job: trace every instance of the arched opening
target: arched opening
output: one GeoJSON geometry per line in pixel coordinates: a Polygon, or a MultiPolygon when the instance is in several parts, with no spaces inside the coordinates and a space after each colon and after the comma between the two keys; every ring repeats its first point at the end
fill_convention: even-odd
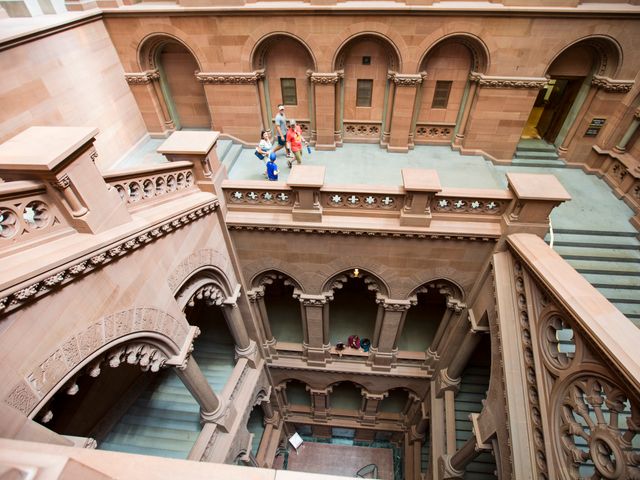
{"type": "Polygon", "coordinates": [[[565,138],[571,125],[576,121],[578,113],[588,95],[594,75],[613,75],[617,69],[619,58],[619,49],[610,38],[587,38],[564,49],[552,62],[545,73],[550,80],[539,92],[522,133],[522,139],[538,141],[550,145],[560,146],[565,138]]]}
{"type": "Polygon", "coordinates": [[[405,413],[409,400],[409,391],[403,388],[395,388],[388,391],[387,396],[380,402],[379,411],[382,413],[394,414],[399,415],[405,413]]]}
{"type": "Polygon", "coordinates": [[[360,411],[362,408],[363,396],[362,398],[361,387],[352,382],[346,381],[335,384],[331,387],[331,392],[329,396],[329,404],[331,409],[334,413],[337,411],[341,411],[353,413],[355,411],[360,411]]]}
{"type": "Polygon", "coordinates": [[[271,333],[278,343],[288,342],[300,344],[304,341],[303,327],[300,307],[300,303],[294,296],[294,291],[297,287],[296,283],[285,275],[274,271],[262,275],[258,281],[259,284],[264,285],[264,301],[268,317],[266,320],[270,324],[271,333]]]}
{"type": "Polygon", "coordinates": [[[350,336],[358,336],[360,341],[367,339],[371,342],[374,337],[378,308],[376,301],[376,292],[380,292],[381,284],[376,278],[364,271],[357,269],[336,276],[330,284],[333,291],[333,297],[329,310],[329,340],[332,345],[340,343],[348,345],[350,336]]]}
{"type": "Polygon", "coordinates": [[[420,72],[426,72],[426,77],[421,86],[419,107],[414,132],[414,142],[418,144],[434,144],[451,142],[454,131],[461,115],[470,85],[469,74],[474,66],[480,61],[475,59],[473,52],[462,39],[454,37],[441,42],[429,51],[424,58],[420,66],[420,72]]]}
{"type": "Polygon", "coordinates": [[[162,98],[157,99],[163,102],[176,130],[185,129],[211,129],[211,116],[203,84],[197,81],[195,73],[201,70],[193,53],[183,44],[175,38],[167,36],[161,36],[147,40],[141,49],[141,63],[144,69],[158,70],[162,98]]]}
{"type": "Polygon", "coordinates": [[[399,350],[412,351],[424,351],[432,344],[439,326],[446,310],[446,295],[440,292],[438,288],[426,288],[416,294],[417,303],[408,310],[403,329],[397,345],[399,350]]]}
{"type": "Polygon", "coordinates": [[[256,457],[264,434],[265,428],[264,419],[265,419],[263,410],[260,405],[255,405],[251,411],[247,423],[247,429],[253,436],[252,440],[251,453],[252,457],[256,457]]]}
{"type": "Polygon", "coordinates": [[[344,141],[376,143],[380,141],[385,130],[385,119],[390,119],[391,115],[390,107],[392,103],[391,99],[389,72],[399,70],[400,59],[396,49],[389,40],[375,34],[362,34],[347,41],[340,49],[336,57],[335,69],[344,73],[339,86],[339,99],[337,106],[336,118],[340,119],[338,127],[344,141]]]}
{"type": "Polygon", "coordinates": [[[277,105],[281,104],[285,105],[285,114],[288,119],[295,119],[307,139],[311,138],[313,118],[313,101],[311,93],[310,83],[307,72],[315,70],[315,62],[307,46],[297,38],[284,34],[274,34],[261,41],[253,52],[253,67],[257,70],[264,69],[264,89],[266,98],[261,99],[267,110],[268,122],[267,129],[272,127],[275,116],[278,112],[277,105]]]}
{"type": "Polygon", "coordinates": [[[294,379],[292,379],[286,382],[286,387],[284,390],[286,399],[286,403],[289,409],[293,407],[302,407],[311,408],[311,397],[306,385],[304,382],[294,379]]]}

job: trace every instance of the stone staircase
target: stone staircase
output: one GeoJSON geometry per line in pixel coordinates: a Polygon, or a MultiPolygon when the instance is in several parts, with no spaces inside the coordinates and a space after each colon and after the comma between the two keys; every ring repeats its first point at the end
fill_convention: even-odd
{"type": "Polygon", "coordinates": [[[567,165],[558,156],[554,145],[549,144],[542,140],[530,139],[524,139],[519,142],[511,166],[532,167],[563,168],[567,165]]]}
{"type": "Polygon", "coordinates": [[[217,141],[216,150],[220,161],[226,168],[229,173],[233,167],[240,156],[243,150],[243,145],[235,143],[231,140],[222,139],[217,141]]]}
{"type": "MultiPolygon", "coordinates": [[[[201,430],[199,414],[199,406],[181,381],[171,369],[156,374],[158,378],[149,385],[120,419],[103,441],[99,442],[99,449],[164,457],[186,459],[201,430]]],[[[215,336],[203,335],[195,341],[194,357],[214,391],[220,394],[235,365],[233,345],[217,343],[215,336]]]]}
{"type": "MultiPolygon", "coordinates": [[[[467,440],[473,436],[472,425],[469,414],[481,412],[489,385],[490,373],[490,366],[469,365],[464,371],[461,377],[460,387],[455,399],[456,421],[456,438],[457,448],[461,448],[467,440]]],[[[465,467],[465,480],[484,480],[495,479],[496,463],[491,453],[482,453],[465,467]]]]}
{"type": "MultiPolygon", "coordinates": [[[[613,304],[638,327],[640,327],[640,242],[637,238],[637,233],[627,232],[558,229],[554,229],[554,250],[579,272],[613,304]]],[[[550,242],[549,234],[545,241],[550,242]]]]}

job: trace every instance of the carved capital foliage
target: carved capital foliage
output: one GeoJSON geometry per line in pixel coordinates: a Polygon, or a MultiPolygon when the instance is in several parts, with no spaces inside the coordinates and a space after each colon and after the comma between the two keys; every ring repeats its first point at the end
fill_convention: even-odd
{"type": "Polygon", "coordinates": [[[509,77],[487,76],[477,72],[471,72],[469,77],[472,82],[476,82],[481,86],[487,88],[506,88],[529,89],[538,89],[542,88],[547,84],[548,80],[546,77],[509,77]]]}
{"type": "Polygon", "coordinates": [[[613,79],[606,77],[595,75],[592,79],[592,86],[610,93],[626,93],[630,91],[635,83],[634,80],[623,80],[613,79]]]}
{"type": "Polygon", "coordinates": [[[394,72],[389,75],[389,77],[397,86],[402,87],[416,87],[420,85],[423,81],[423,74],[400,74],[394,72]]]}
{"type": "Polygon", "coordinates": [[[246,73],[211,72],[196,72],[195,76],[197,81],[204,84],[224,84],[237,85],[256,84],[258,80],[264,78],[264,71],[262,70],[246,73]]]}
{"type": "Polygon", "coordinates": [[[59,178],[51,181],[50,184],[55,188],[61,191],[69,187],[70,185],[70,181],[69,177],[66,174],[59,178]]]}
{"type": "Polygon", "coordinates": [[[337,72],[326,73],[322,73],[312,72],[309,76],[311,83],[316,84],[324,85],[337,84],[341,77],[337,72]]]}
{"type": "Polygon", "coordinates": [[[253,303],[257,302],[260,298],[264,298],[265,294],[265,290],[264,286],[260,286],[255,288],[248,291],[247,294],[249,301],[253,303]]]}
{"type": "Polygon", "coordinates": [[[141,85],[148,84],[152,82],[160,79],[160,75],[158,70],[150,70],[145,72],[135,73],[125,73],[125,78],[128,84],[133,85],[141,85]]]}

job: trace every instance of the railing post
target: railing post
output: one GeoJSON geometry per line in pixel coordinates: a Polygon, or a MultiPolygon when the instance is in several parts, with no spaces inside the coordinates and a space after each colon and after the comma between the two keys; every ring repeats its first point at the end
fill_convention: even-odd
{"type": "Polygon", "coordinates": [[[502,217],[503,234],[508,234],[524,232],[534,234],[544,238],[549,227],[549,216],[553,208],[572,198],[555,176],[547,174],[507,173],[509,189],[513,192],[515,199],[502,217]]]}
{"type": "Polygon", "coordinates": [[[0,176],[6,180],[37,179],[46,184],[48,194],[54,198],[71,225],[80,232],[96,234],[131,221],[131,217],[117,191],[106,184],[101,173],[94,163],[97,153],[93,144],[99,129],[91,127],[30,127],[0,146],[0,176]]]}
{"type": "Polygon", "coordinates": [[[432,218],[430,206],[431,201],[434,195],[442,190],[436,170],[401,168],[403,180],[404,189],[406,193],[405,203],[400,215],[400,225],[405,226],[428,227],[432,218]]]}
{"type": "Polygon", "coordinates": [[[166,156],[169,161],[189,161],[193,163],[196,182],[200,190],[216,194],[216,188],[218,175],[221,171],[221,164],[217,155],[216,148],[219,132],[211,131],[175,131],[157,150],[157,152],[166,156]]]}
{"type": "Polygon", "coordinates": [[[320,188],[324,185],[325,167],[321,166],[295,165],[292,169],[287,181],[287,185],[292,188],[295,196],[294,205],[292,211],[292,219],[295,221],[318,222],[322,221],[322,207],[320,203],[320,188]]]}

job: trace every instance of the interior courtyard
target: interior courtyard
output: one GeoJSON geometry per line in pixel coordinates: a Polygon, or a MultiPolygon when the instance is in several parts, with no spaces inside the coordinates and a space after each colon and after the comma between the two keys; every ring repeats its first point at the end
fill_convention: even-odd
{"type": "Polygon", "coordinates": [[[266,479],[378,478],[386,480],[640,479],[640,3],[636,0],[347,1],[331,0],[0,0],[0,239],[0,479],[266,479]],[[263,131],[278,146],[277,115],[283,113],[303,138],[301,164],[286,156],[289,145],[275,151],[278,180],[269,181],[255,151],[263,131]]]}

